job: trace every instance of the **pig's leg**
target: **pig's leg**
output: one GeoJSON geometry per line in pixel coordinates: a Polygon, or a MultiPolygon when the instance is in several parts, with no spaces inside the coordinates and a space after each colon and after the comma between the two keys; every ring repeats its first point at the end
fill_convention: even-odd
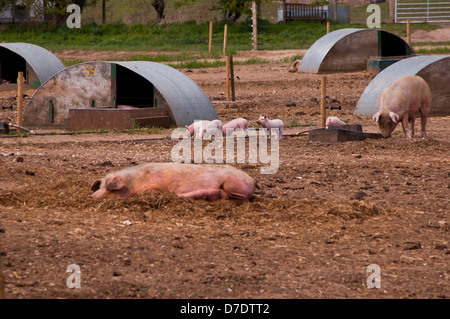
{"type": "Polygon", "coordinates": [[[195,191],[184,193],[178,194],[178,196],[183,197],[197,199],[206,199],[210,201],[214,201],[220,199],[229,199],[229,198],[226,192],[225,192],[221,189],[201,189],[195,191]]]}
{"type": "Polygon", "coordinates": [[[415,117],[413,114],[409,120],[411,127],[411,135],[413,138],[415,131],[415,117]]]}
{"type": "Polygon", "coordinates": [[[421,137],[424,138],[426,137],[426,127],[427,119],[427,115],[421,115],[421,137]]]}
{"type": "Polygon", "coordinates": [[[406,115],[402,120],[402,127],[406,138],[411,138],[411,131],[410,131],[408,118],[406,115]]]}
{"type": "MultiPolygon", "coordinates": [[[[419,110],[421,118],[421,137],[424,138],[426,137],[426,129],[427,119],[428,115],[426,111],[425,113],[423,110],[424,107],[421,107],[419,110]]],[[[427,109],[426,106],[425,109],[427,109]]]]}

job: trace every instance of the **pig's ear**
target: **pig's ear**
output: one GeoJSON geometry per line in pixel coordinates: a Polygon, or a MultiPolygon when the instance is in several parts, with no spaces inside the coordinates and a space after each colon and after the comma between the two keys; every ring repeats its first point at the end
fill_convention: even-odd
{"type": "Polygon", "coordinates": [[[389,115],[391,119],[394,123],[397,123],[399,119],[399,115],[397,115],[397,114],[393,112],[389,112],[389,115]]]}
{"type": "Polygon", "coordinates": [[[101,180],[97,179],[99,180],[95,180],[92,184],[91,183],[90,190],[95,192],[95,190],[96,192],[99,188],[100,190],[101,180]]]}
{"type": "Polygon", "coordinates": [[[378,122],[380,114],[380,112],[376,112],[378,113],[374,114],[373,118],[372,118],[374,122],[378,122]]]}
{"type": "Polygon", "coordinates": [[[121,189],[125,186],[124,182],[122,178],[118,176],[115,176],[106,182],[106,189],[109,191],[119,190],[121,189]]]}
{"type": "Polygon", "coordinates": [[[267,119],[268,117],[267,113],[266,115],[265,113],[264,118],[267,119]]]}

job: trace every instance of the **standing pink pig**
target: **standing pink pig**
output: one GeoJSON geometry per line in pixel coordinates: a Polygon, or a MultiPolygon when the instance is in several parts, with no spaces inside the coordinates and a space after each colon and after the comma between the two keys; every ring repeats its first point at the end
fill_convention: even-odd
{"type": "Polygon", "coordinates": [[[190,135],[196,138],[202,138],[205,127],[211,122],[207,120],[199,120],[201,121],[196,121],[190,125],[186,125],[185,128],[189,131],[190,135]]]}
{"type": "Polygon", "coordinates": [[[95,192],[90,197],[99,198],[126,198],[140,195],[145,192],[156,193],[174,193],[179,196],[197,199],[206,199],[212,201],[220,199],[233,199],[244,200],[252,197],[255,189],[255,184],[253,179],[249,175],[242,171],[227,165],[223,165],[168,163],[147,163],[125,169],[107,174],[103,179],[99,179],[93,182],[90,189],[95,192]]]}
{"type": "Polygon", "coordinates": [[[223,126],[221,121],[219,120],[213,120],[208,123],[207,124],[203,129],[201,136],[202,137],[206,135],[206,138],[210,138],[212,134],[213,135],[216,137],[221,137],[222,135],[222,130],[223,126]]]}
{"type": "Polygon", "coordinates": [[[278,128],[278,131],[277,136],[278,140],[281,140],[283,132],[284,126],[284,124],[282,120],[278,119],[270,120],[267,115],[263,115],[265,116],[260,116],[260,118],[255,122],[260,125],[264,128],[268,129],[269,133],[269,137],[271,136],[271,132],[273,128],[278,128]]]}
{"type": "Polygon", "coordinates": [[[405,134],[406,138],[411,138],[414,134],[415,113],[419,111],[421,118],[421,136],[426,138],[426,127],[427,119],[431,106],[431,91],[425,80],[418,76],[404,76],[399,78],[381,92],[378,104],[378,111],[373,117],[374,122],[378,123],[381,133],[383,137],[390,137],[399,121],[401,121],[403,130],[405,134]]]}
{"type": "Polygon", "coordinates": [[[195,137],[196,138],[202,138],[207,131],[209,136],[212,134],[215,136],[221,136],[222,132],[222,124],[220,120],[211,120],[213,121],[206,120],[202,120],[200,121],[196,121],[190,125],[188,127],[186,124],[185,128],[189,131],[190,135],[195,137]]]}
{"type": "Polygon", "coordinates": [[[227,123],[222,126],[222,132],[224,136],[230,136],[235,130],[239,129],[239,128],[243,130],[244,137],[248,135],[248,122],[246,119],[242,118],[236,118],[227,123]]]}

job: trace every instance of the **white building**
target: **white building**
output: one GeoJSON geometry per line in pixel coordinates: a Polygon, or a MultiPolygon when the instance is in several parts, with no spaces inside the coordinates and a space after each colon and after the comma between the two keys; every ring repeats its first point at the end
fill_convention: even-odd
{"type": "Polygon", "coordinates": [[[36,21],[43,21],[43,0],[36,0],[32,1],[28,0],[17,0],[17,1],[6,4],[4,8],[0,12],[0,24],[7,23],[27,22],[36,21]]]}

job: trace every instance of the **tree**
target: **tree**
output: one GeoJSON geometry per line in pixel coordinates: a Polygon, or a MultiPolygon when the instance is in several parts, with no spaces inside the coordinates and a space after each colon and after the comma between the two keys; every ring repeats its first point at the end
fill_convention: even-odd
{"type": "Polygon", "coordinates": [[[43,0],[44,14],[44,21],[50,21],[50,20],[54,22],[61,23],[65,21],[67,17],[67,13],[66,11],[67,7],[71,4],[75,4],[80,6],[81,13],[85,7],[91,6],[95,6],[98,0],[43,0]]]}
{"type": "Polygon", "coordinates": [[[43,17],[44,21],[51,21],[61,23],[65,21],[67,17],[66,8],[71,4],[75,4],[79,5],[82,13],[84,7],[93,6],[96,4],[97,0],[19,0],[0,0],[0,11],[8,6],[13,7],[19,5],[25,8],[38,14],[43,17]]]}
{"type": "Polygon", "coordinates": [[[159,21],[160,20],[164,19],[165,15],[164,16],[165,4],[165,0],[152,0],[151,3],[152,7],[153,6],[157,13],[157,17],[159,21]]]}
{"type": "Polygon", "coordinates": [[[247,8],[252,5],[251,4],[251,0],[219,0],[219,5],[220,5],[223,12],[224,19],[229,20],[235,21],[240,18],[243,13],[247,13],[252,12],[247,8]]]}
{"type": "MultiPolygon", "coordinates": [[[[252,0],[219,0],[218,2],[219,6],[216,9],[222,10],[224,19],[229,20],[236,21],[244,14],[248,16],[252,16],[251,15],[252,0]]],[[[258,8],[263,0],[256,0],[258,8]]]]}
{"type": "Polygon", "coordinates": [[[145,7],[149,10],[151,6],[155,9],[157,16],[157,20],[161,20],[165,18],[165,12],[164,14],[165,8],[165,0],[135,0],[133,1],[137,4],[135,5],[141,7],[145,7]]]}

